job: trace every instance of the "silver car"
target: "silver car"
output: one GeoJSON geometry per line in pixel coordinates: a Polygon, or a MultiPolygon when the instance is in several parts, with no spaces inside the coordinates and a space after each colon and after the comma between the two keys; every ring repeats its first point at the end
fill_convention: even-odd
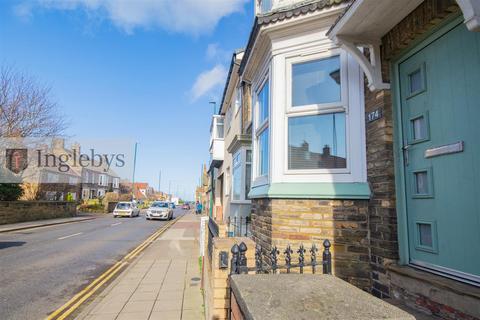
{"type": "Polygon", "coordinates": [[[156,219],[169,220],[173,218],[173,210],[169,205],[167,202],[163,202],[155,201],[157,202],[153,202],[146,212],[146,218],[147,220],[156,219]]]}
{"type": "Polygon", "coordinates": [[[119,202],[116,206],[113,212],[113,216],[114,218],[123,216],[128,217],[130,217],[139,216],[140,212],[139,208],[138,208],[134,202],[119,202]]]}

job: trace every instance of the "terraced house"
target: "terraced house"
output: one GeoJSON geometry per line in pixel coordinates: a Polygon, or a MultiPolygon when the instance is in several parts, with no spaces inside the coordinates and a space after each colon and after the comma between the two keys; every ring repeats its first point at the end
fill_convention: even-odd
{"type": "MultiPolygon", "coordinates": [[[[475,138],[480,136],[480,129],[475,123],[480,115],[480,0],[359,0],[353,1],[331,0],[302,1],[288,0],[256,0],[254,25],[242,57],[234,55],[220,112],[216,117],[229,124],[236,113],[243,114],[239,134],[223,146],[233,160],[217,164],[221,174],[211,178],[217,189],[226,193],[217,204],[223,212],[220,224],[229,215],[237,180],[232,175],[235,147],[244,141],[248,152],[251,138],[251,170],[248,193],[243,199],[251,201],[252,239],[260,245],[267,261],[273,245],[283,251],[287,244],[318,243],[328,238],[333,246],[333,274],[381,298],[392,299],[445,319],[479,319],[480,315],[480,205],[477,195],[480,184],[479,158],[480,148],[475,138]]],[[[240,153],[239,159],[250,159],[250,155],[240,153]]]]}

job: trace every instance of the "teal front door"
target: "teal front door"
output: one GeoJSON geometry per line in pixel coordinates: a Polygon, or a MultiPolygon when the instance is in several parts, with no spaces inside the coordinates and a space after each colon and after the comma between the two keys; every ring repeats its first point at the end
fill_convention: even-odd
{"type": "Polygon", "coordinates": [[[405,205],[407,213],[409,258],[411,264],[467,280],[480,283],[480,33],[471,32],[461,23],[432,36],[429,42],[425,42],[398,64],[402,126],[404,167],[405,205]]]}

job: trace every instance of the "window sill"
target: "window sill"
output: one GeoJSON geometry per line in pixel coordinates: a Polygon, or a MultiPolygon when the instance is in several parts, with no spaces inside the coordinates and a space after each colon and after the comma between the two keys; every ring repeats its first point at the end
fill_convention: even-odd
{"type": "Polygon", "coordinates": [[[233,204],[251,204],[251,201],[249,200],[231,200],[230,203],[233,204]]]}
{"type": "Polygon", "coordinates": [[[261,198],[286,198],[309,199],[370,199],[371,192],[368,183],[274,183],[274,184],[252,187],[249,193],[248,197],[252,199],[261,198]]]}

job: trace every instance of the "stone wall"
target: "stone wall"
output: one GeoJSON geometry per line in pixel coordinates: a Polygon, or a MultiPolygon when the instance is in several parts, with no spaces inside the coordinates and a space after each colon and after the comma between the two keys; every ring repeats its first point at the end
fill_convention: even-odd
{"type": "MultiPolygon", "coordinates": [[[[219,255],[222,250],[228,253],[230,267],[231,253],[230,251],[233,245],[245,242],[249,249],[246,254],[248,260],[247,265],[253,268],[255,264],[254,251],[255,245],[251,239],[238,237],[237,238],[213,237],[211,260],[207,251],[204,257],[203,272],[203,284],[204,288],[206,312],[205,318],[208,320],[218,320],[229,319],[230,307],[230,291],[229,278],[230,268],[221,269],[219,263],[219,255]]],[[[206,234],[208,234],[208,225],[206,234]]],[[[207,236],[205,241],[208,241],[207,236]]]]}
{"type": "Polygon", "coordinates": [[[46,219],[72,217],[76,215],[76,204],[73,202],[40,201],[0,201],[0,224],[5,224],[30,221],[46,219]]]}
{"type": "MultiPolygon", "coordinates": [[[[331,200],[291,199],[253,199],[252,204],[252,232],[253,240],[260,245],[265,253],[265,258],[268,262],[268,253],[275,244],[282,254],[288,243],[297,248],[300,243],[309,248],[314,242],[321,252],[322,244],[325,239],[329,239],[332,244],[332,260],[333,274],[369,292],[371,286],[369,261],[370,257],[368,235],[368,200],[331,200]]],[[[291,261],[299,260],[295,252],[291,261]]]]}

